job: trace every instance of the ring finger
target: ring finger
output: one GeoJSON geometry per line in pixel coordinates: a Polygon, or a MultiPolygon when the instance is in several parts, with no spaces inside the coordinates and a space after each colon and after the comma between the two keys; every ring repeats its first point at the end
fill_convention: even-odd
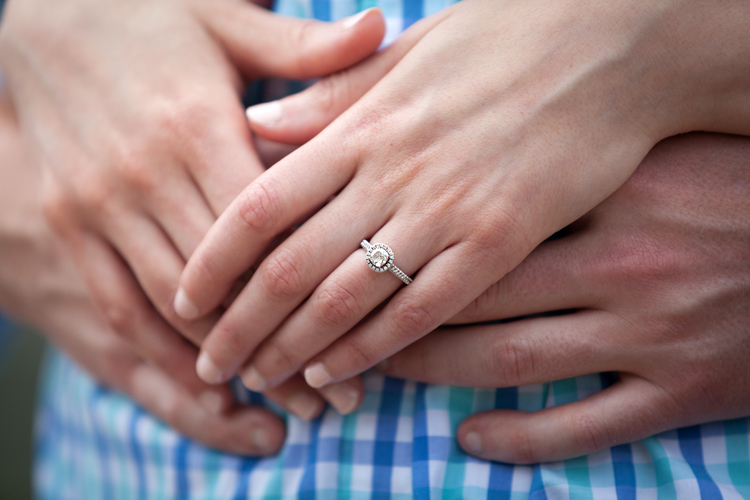
{"type": "Polygon", "coordinates": [[[204,380],[219,382],[233,375],[263,340],[267,338],[315,289],[321,282],[355,251],[362,235],[372,234],[386,222],[387,214],[383,216],[383,210],[366,210],[358,207],[354,200],[353,190],[345,190],[298,229],[263,261],[247,286],[224,315],[203,344],[199,373],[204,380]],[[249,323],[253,329],[246,328],[249,323]]]}
{"type": "MultiPolygon", "coordinates": [[[[243,371],[243,382],[252,389],[260,390],[268,385],[274,386],[299,370],[307,360],[320,352],[351,329],[403,285],[400,279],[388,272],[373,272],[364,261],[365,253],[361,249],[356,251],[318,286],[311,296],[297,311],[293,313],[273,335],[266,339],[253,356],[249,367],[243,371]]],[[[434,257],[450,243],[446,236],[429,226],[416,224],[407,217],[401,217],[392,221],[374,235],[371,243],[386,242],[393,246],[394,257],[392,265],[401,267],[406,274],[412,273],[434,257]]]]}

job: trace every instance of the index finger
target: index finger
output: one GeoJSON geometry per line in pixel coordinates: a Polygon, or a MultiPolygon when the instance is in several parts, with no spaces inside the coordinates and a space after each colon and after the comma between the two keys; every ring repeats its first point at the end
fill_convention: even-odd
{"type": "Polygon", "coordinates": [[[214,309],[228,293],[236,279],[256,261],[275,236],[301,220],[306,215],[323,205],[329,197],[342,187],[350,179],[349,168],[314,169],[309,166],[310,160],[321,165],[339,165],[350,163],[339,158],[321,158],[306,147],[302,147],[251,183],[231,204],[212,227],[187,264],[180,280],[180,287],[176,295],[174,306],[176,313],[185,320],[197,318],[214,309]],[[301,165],[298,158],[307,158],[307,165],[301,165]]]}

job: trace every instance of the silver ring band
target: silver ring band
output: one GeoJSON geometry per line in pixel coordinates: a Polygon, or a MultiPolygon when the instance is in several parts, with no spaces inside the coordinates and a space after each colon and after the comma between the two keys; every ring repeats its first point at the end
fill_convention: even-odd
{"type": "Polygon", "coordinates": [[[362,240],[361,246],[366,252],[365,260],[368,266],[373,270],[380,273],[389,271],[407,285],[411,284],[413,280],[394,264],[394,256],[393,252],[387,245],[379,243],[377,244],[371,244],[366,240],[362,240]]]}

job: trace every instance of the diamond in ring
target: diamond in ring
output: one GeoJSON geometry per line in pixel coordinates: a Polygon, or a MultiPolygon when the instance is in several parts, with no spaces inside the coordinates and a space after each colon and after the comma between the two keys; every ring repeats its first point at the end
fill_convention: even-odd
{"type": "Polygon", "coordinates": [[[394,255],[391,249],[387,245],[381,244],[374,244],[376,245],[371,245],[366,254],[366,261],[371,269],[375,270],[377,272],[384,272],[388,270],[393,263],[394,255]]]}
{"type": "Polygon", "coordinates": [[[370,257],[371,262],[378,268],[382,267],[386,264],[388,260],[388,256],[386,252],[382,249],[378,249],[374,251],[370,257]]]}
{"type": "Polygon", "coordinates": [[[372,245],[366,240],[361,241],[362,248],[366,250],[366,254],[365,259],[368,266],[373,270],[380,273],[389,271],[408,285],[412,282],[412,279],[404,273],[398,267],[394,265],[394,253],[387,245],[380,243],[372,245]]]}

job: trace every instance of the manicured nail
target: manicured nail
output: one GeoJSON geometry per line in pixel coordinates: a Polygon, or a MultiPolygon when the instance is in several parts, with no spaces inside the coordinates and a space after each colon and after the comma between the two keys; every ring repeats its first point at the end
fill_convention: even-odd
{"type": "Polygon", "coordinates": [[[174,304],[175,311],[177,315],[184,319],[191,320],[199,317],[200,311],[187,296],[184,290],[179,288],[175,297],[174,304]]]}
{"type": "Polygon", "coordinates": [[[483,445],[481,436],[476,432],[472,431],[467,434],[466,435],[463,441],[464,447],[466,451],[472,454],[479,454],[483,452],[483,445]]]}
{"type": "Polygon", "coordinates": [[[196,365],[196,370],[199,377],[205,382],[211,384],[217,384],[223,382],[223,373],[204,350],[199,355],[196,365]]]}
{"type": "Polygon", "coordinates": [[[268,385],[266,379],[260,375],[260,374],[253,366],[249,366],[241,375],[241,379],[246,388],[256,392],[261,392],[266,389],[267,385],[268,385]]]}
{"type": "Polygon", "coordinates": [[[355,15],[343,19],[342,26],[344,30],[350,29],[353,27],[369,14],[369,12],[373,10],[373,7],[363,11],[355,15]]]}
{"type": "Polygon", "coordinates": [[[274,449],[268,435],[268,431],[262,428],[257,428],[252,431],[251,439],[254,445],[259,452],[267,454],[272,453],[274,449]]]}
{"type": "Polygon", "coordinates": [[[332,377],[331,377],[322,363],[318,362],[305,369],[304,376],[308,384],[309,385],[314,388],[320,388],[324,386],[332,380],[332,377]]]}
{"type": "Polygon", "coordinates": [[[316,417],[322,409],[323,403],[320,399],[303,391],[301,391],[294,394],[287,399],[287,406],[290,412],[302,419],[308,421],[316,417]]]}
{"type": "Polygon", "coordinates": [[[224,407],[224,398],[218,393],[214,391],[207,390],[200,394],[198,400],[201,405],[208,411],[213,414],[218,415],[223,411],[224,407]]]}
{"type": "Polygon", "coordinates": [[[272,101],[247,108],[246,115],[249,121],[267,127],[273,127],[283,116],[282,105],[277,101],[272,101]]]}
{"type": "Polygon", "coordinates": [[[360,395],[356,388],[347,383],[343,383],[325,387],[324,392],[325,396],[331,404],[340,414],[345,415],[350,413],[356,409],[359,402],[360,395]]]}

